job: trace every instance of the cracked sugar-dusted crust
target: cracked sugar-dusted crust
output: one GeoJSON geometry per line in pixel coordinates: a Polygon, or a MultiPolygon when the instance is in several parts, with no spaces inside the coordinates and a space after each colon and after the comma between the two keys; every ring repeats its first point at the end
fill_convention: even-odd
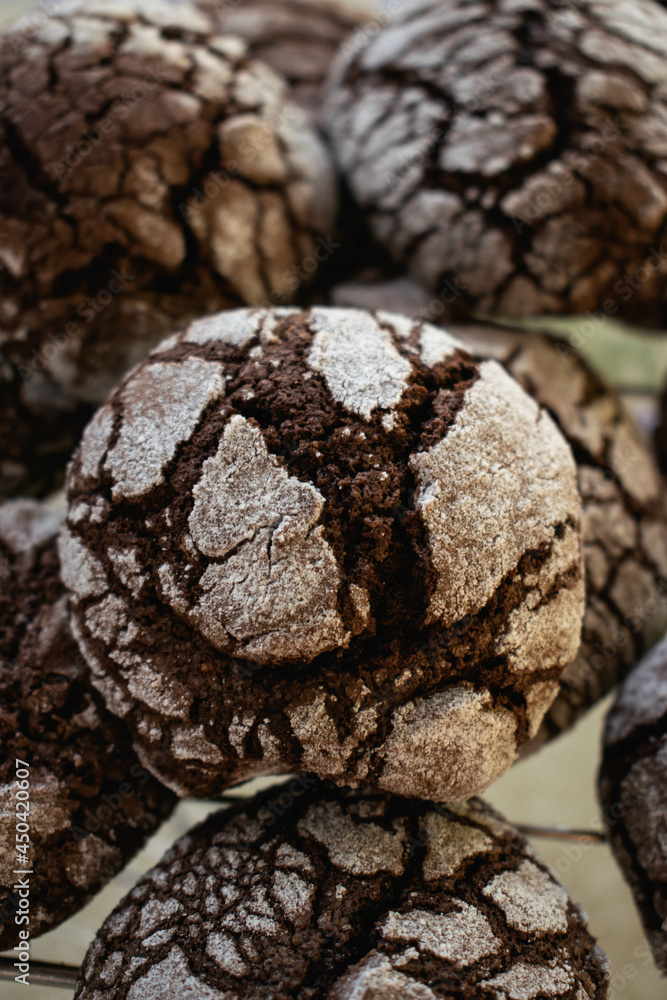
{"type": "Polygon", "coordinates": [[[290,96],[315,117],[320,110],[320,90],[334,56],[343,43],[355,44],[358,36],[354,34],[376,11],[370,0],[245,0],[241,3],[217,3],[213,0],[197,0],[197,5],[209,15],[222,33],[239,36],[245,41],[252,56],[264,62],[290,83],[290,96]]]}
{"type": "Polygon", "coordinates": [[[476,311],[508,316],[600,310],[649,326],[665,327],[666,295],[667,177],[664,166],[667,143],[667,12],[651,0],[626,5],[613,0],[584,0],[574,8],[553,0],[531,0],[519,4],[502,0],[432,0],[399,6],[389,24],[340,56],[331,72],[323,117],[341,168],[379,243],[410,268],[417,278],[438,292],[450,282],[463,291],[451,305],[461,316],[476,311]]]}
{"type": "Polygon", "coordinates": [[[272,788],[243,806],[216,813],[184,836],[114,909],[88,950],[75,995],[76,1000],[162,1000],[167,995],[200,1000],[394,1000],[539,1000],[556,995],[562,1000],[606,1000],[610,978],[607,960],[588,932],[584,916],[518,833],[478,799],[453,808],[334,788],[309,778],[272,788]],[[522,915],[520,927],[511,918],[513,905],[522,915]]]}
{"type": "Polygon", "coordinates": [[[56,541],[61,515],[31,501],[13,501],[0,505],[0,743],[3,749],[0,775],[0,950],[11,948],[18,940],[19,927],[14,923],[17,899],[12,889],[16,882],[15,869],[31,867],[31,937],[47,932],[75,913],[124,866],[170,813],[175,800],[137,761],[126,726],[105,710],[69,630],[65,589],[59,577],[56,541]],[[15,852],[16,758],[29,763],[30,848],[25,863],[15,852]]]}
{"type": "Polygon", "coordinates": [[[664,483],[648,442],[614,389],[595,375],[569,345],[538,334],[510,331],[487,325],[450,326],[446,328],[465,343],[476,357],[495,357],[551,416],[572,447],[577,465],[579,487],[583,503],[582,527],[587,596],[581,646],[561,678],[559,696],[549,710],[532,747],[565,730],[630,672],[639,658],[661,638],[667,628],[667,519],[664,500],[664,483]]]}
{"type": "Polygon", "coordinates": [[[479,365],[445,331],[390,314],[319,308],[235,311],[202,320],[167,341],[128,376],[88,428],[70,470],[70,515],[61,542],[64,578],[73,595],[74,631],[110,709],[126,719],[146,767],[154,750],[167,748],[169,784],[183,794],[211,795],[254,774],[306,770],[342,783],[369,784],[397,793],[432,798],[468,798],[498,777],[537,728],[577,647],[584,600],[579,528],[580,508],[571,453],[552,421],[494,361],[479,365]],[[156,372],[178,385],[178,369],[197,371],[201,393],[184,407],[182,423],[166,419],[156,372]],[[123,440],[133,440],[137,408],[141,415],[142,445],[132,464],[114,461],[123,440]],[[445,556],[459,548],[475,569],[445,556]]]}
{"type": "MultiPolygon", "coordinates": [[[[445,321],[439,308],[434,316],[479,359],[495,358],[552,417],[574,452],[583,507],[582,525],[586,574],[587,605],[580,648],[562,676],[560,690],[529,750],[570,727],[582,714],[617,685],[667,630],[667,516],[665,512],[663,480],[648,443],[616,391],[593,372],[569,344],[526,330],[517,331],[484,323],[457,324],[445,321]]],[[[353,305],[362,298],[370,310],[380,311],[388,299],[405,315],[430,318],[441,303],[405,276],[401,280],[349,283],[333,290],[331,299],[341,305],[353,305]]]]}
{"type": "Polygon", "coordinates": [[[323,253],[316,239],[329,240],[336,214],[336,184],[326,150],[301,109],[288,102],[286,84],[268,66],[252,58],[240,38],[222,34],[214,18],[188,4],[151,0],[132,6],[113,0],[65,4],[30,38],[11,30],[0,36],[0,165],[4,181],[0,195],[0,376],[4,399],[0,422],[0,494],[43,488],[62,470],[86,420],[124,373],[176,325],[235,304],[290,301],[323,253]]]}
{"type": "Polygon", "coordinates": [[[247,656],[258,662],[301,658],[305,653],[310,659],[322,651],[345,643],[349,638],[336,607],[339,578],[335,557],[318,523],[325,499],[315,488],[292,477],[268,451],[261,431],[240,415],[234,415],[226,425],[216,455],[204,462],[202,477],[193,489],[194,505],[188,523],[193,542],[202,555],[218,560],[207,568],[199,580],[203,593],[191,614],[193,622],[211,643],[225,652],[233,647],[236,656],[247,656]]]}
{"type": "Polygon", "coordinates": [[[598,789],[613,852],[620,867],[633,892],[656,963],[663,974],[667,975],[667,839],[665,835],[667,824],[667,640],[663,639],[643,659],[626,680],[607,718],[603,741],[603,758],[599,774],[598,789]]]}

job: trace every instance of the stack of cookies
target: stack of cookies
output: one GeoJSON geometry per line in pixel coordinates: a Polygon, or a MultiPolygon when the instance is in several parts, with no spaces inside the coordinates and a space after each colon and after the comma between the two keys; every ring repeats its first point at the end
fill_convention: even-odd
{"type": "Polygon", "coordinates": [[[667,971],[667,860],[666,815],[667,648],[667,514],[659,461],[618,395],[566,344],[518,321],[528,316],[596,312],[664,327],[667,265],[660,242],[667,226],[667,12],[654,0],[585,0],[571,8],[549,1],[406,0],[381,11],[351,0],[244,0],[244,4],[161,0],[65,0],[49,18],[0,35],[0,684],[1,780],[0,949],[23,942],[13,845],[18,762],[30,775],[31,937],[52,929],[80,909],[139,849],[184,796],[214,801],[252,777],[282,775],[274,788],[217,812],[174,844],[97,931],[80,972],[76,1000],[604,1000],[609,996],[610,965],[588,930],[585,916],[517,830],[478,797],[517,760],[566,730],[627,677],[608,722],[599,788],[613,847],[636,895],[657,963],[667,971]]]}

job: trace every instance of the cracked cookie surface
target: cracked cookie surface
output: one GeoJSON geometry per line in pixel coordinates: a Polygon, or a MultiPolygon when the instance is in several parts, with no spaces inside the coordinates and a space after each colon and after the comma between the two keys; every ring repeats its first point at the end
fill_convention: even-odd
{"type": "Polygon", "coordinates": [[[178,996],[212,1000],[543,1000],[605,1000],[608,988],[608,962],[587,931],[584,917],[518,832],[480,800],[445,806],[337,790],[308,778],[273,788],[240,808],[217,813],[184,836],[120,903],[101,928],[83,964],[75,1000],[153,1000],[175,990],[178,996]]]}
{"type": "Polygon", "coordinates": [[[633,669],[638,659],[663,636],[667,627],[667,518],[664,499],[665,486],[648,441],[614,389],[596,376],[569,345],[535,333],[509,331],[488,325],[471,324],[464,326],[448,324],[447,329],[464,342],[476,357],[495,357],[553,418],[574,452],[583,507],[582,529],[586,582],[586,609],[579,651],[562,675],[559,695],[549,710],[531,749],[568,728],[609,692],[633,669]]]}
{"type": "Polygon", "coordinates": [[[599,777],[599,792],[613,852],[632,890],[657,964],[663,974],[667,974],[667,841],[665,835],[667,823],[667,641],[663,639],[641,662],[625,682],[607,718],[603,740],[603,757],[599,777]]]}
{"type": "Polygon", "coordinates": [[[145,0],[131,7],[118,0],[59,6],[58,13],[29,38],[10,30],[0,37],[0,232],[0,377],[5,401],[0,418],[0,493],[44,488],[64,464],[86,421],[125,371],[178,324],[236,303],[287,303],[315,269],[337,214],[335,183],[327,152],[300,108],[286,101],[286,85],[269,67],[250,57],[242,40],[220,33],[213,20],[191,5],[145,0]]]}
{"type": "Polygon", "coordinates": [[[580,716],[615,687],[667,630],[667,518],[664,502],[664,483],[647,439],[612,387],[596,376],[570,344],[541,334],[480,323],[458,324],[441,318],[447,306],[404,276],[394,280],[354,280],[333,288],[330,298],[341,306],[364,305],[371,311],[383,308],[389,300],[400,313],[442,324],[480,360],[489,357],[497,359],[536,401],[550,413],[574,452],[583,507],[582,527],[587,595],[581,646],[562,676],[559,693],[529,750],[570,727],[580,716]]]}
{"type": "Polygon", "coordinates": [[[561,672],[576,652],[584,606],[579,503],[572,453],[551,420],[495,361],[477,362],[443,330],[393,314],[323,309],[234,310],[200,320],[162,344],[124,380],[87,428],[69,474],[69,517],[59,542],[78,641],[109,707],[129,722],[141,759],[167,747],[169,784],[182,794],[213,795],[253,774],[310,771],[339,782],[365,783],[405,795],[464,799],[490,784],[515,758],[517,747],[533,736],[556,693],[561,672]]]}
{"type": "MultiPolygon", "coordinates": [[[[0,951],[15,946],[20,928],[14,922],[18,901],[15,869],[31,868],[30,936],[48,932],[82,908],[129,860],[170,813],[176,798],[146,771],[135,756],[128,731],[122,722],[105,710],[99,695],[90,684],[89,671],[69,631],[65,589],[60,579],[56,540],[62,516],[32,501],[14,501],[0,505],[0,743],[3,749],[0,771],[0,951]],[[27,763],[30,841],[27,857],[19,856],[15,846],[16,824],[17,758],[27,763]]],[[[25,800],[24,767],[21,772],[21,793],[25,800]]]]}
{"type": "Polygon", "coordinates": [[[341,168],[376,237],[423,282],[438,291],[447,280],[464,289],[454,305],[460,316],[475,311],[505,316],[597,311],[664,328],[666,315],[667,145],[667,12],[651,0],[639,0],[630,7],[615,0],[587,0],[572,7],[550,0],[431,1],[406,3],[383,30],[340,58],[332,71],[324,117],[341,168]]]}

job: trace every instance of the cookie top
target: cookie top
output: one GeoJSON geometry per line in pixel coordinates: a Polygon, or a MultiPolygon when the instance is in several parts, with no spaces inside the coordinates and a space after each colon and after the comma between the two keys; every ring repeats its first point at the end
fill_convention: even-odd
{"type": "MultiPolygon", "coordinates": [[[[78,402],[98,406],[125,371],[180,322],[235,304],[287,303],[310,280],[325,252],[336,217],[336,183],[326,150],[300,108],[287,102],[286,85],[268,66],[250,57],[242,39],[220,34],[213,19],[187,3],[146,0],[130,5],[121,0],[96,0],[64,4],[36,32],[8,31],[0,37],[0,232],[0,326],[3,330],[3,395],[23,419],[0,415],[0,454],[38,468],[44,443],[58,435],[37,418],[44,412],[70,411],[78,402]]],[[[60,444],[66,459],[79,437],[60,444]]]]}
{"type": "Polygon", "coordinates": [[[437,291],[449,280],[462,290],[454,305],[460,316],[474,311],[505,316],[598,311],[663,328],[666,324],[665,281],[667,262],[662,243],[667,213],[667,177],[661,165],[667,146],[667,11],[651,0],[639,0],[629,9],[617,0],[583,0],[574,8],[557,0],[528,0],[519,4],[503,0],[415,0],[399,6],[388,25],[342,55],[333,68],[324,119],[340,166],[376,237],[423,282],[437,291]]]}
{"type": "Polygon", "coordinates": [[[663,973],[667,974],[667,819],[667,639],[663,639],[642,661],[625,682],[607,718],[603,743],[603,758],[599,778],[599,792],[614,854],[633,892],[656,962],[663,973]]]}
{"type": "Polygon", "coordinates": [[[436,1000],[481,1000],[536,1000],[556,995],[564,1000],[590,1000],[607,997],[607,961],[588,933],[583,915],[518,833],[481,801],[439,807],[377,795],[339,791],[310,779],[297,780],[270,790],[241,807],[216,813],[183,837],[112,912],[87,952],[75,1000],[135,1000],[163,996],[165,989],[210,1000],[436,1000]]]}
{"type": "Polygon", "coordinates": [[[101,698],[89,684],[89,672],[69,631],[66,596],[59,575],[56,541],[61,515],[30,501],[16,501],[0,506],[0,744],[3,748],[0,771],[0,840],[4,846],[0,860],[0,950],[11,948],[18,940],[19,926],[14,922],[20,900],[13,888],[18,880],[14,869],[30,869],[30,937],[49,931],[80,909],[136,853],[174,806],[174,797],[137,762],[126,727],[104,709],[101,698]],[[18,809],[29,802],[29,848],[14,850],[18,809]]]}
{"type": "Polygon", "coordinates": [[[495,361],[477,363],[456,340],[434,327],[393,314],[326,309],[232,311],[201,320],[167,341],[129,375],[89,425],[70,470],[68,523],[60,538],[64,578],[72,593],[76,636],[111,709],[126,718],[141,749],[172,741],[172,785],[185,793],[212,794],[251,774],[300,769],[338,780],[375,783],[388,790],[439,798],[467,798],[496,778],[536,729],[556,692],[561,671],[576,652],[584,603],[580,540],[580,503],[571,451],[551,420],[495,361]]]}

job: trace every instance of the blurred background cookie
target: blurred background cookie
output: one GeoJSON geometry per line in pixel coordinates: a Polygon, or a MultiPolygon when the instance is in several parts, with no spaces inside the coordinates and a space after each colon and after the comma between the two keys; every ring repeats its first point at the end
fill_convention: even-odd
{"type": "Polygon", "coordinates": [[[65,6],[30,38],[9,31],[0,37],[0,232],[0,383],[4,404],[0,412],[0,496],[22,491],[44,492],[58,476],[86,419],[130,366],[179,322],[238,303],[289,302],[327,256],[336,215],[336,187],[327,152],[299,108],[286,102],[287,85],[264,64],[250,58],[241,39],[220,35],[212,20],[193,6],[150,0],[132,5],[100,2],[65,6]]]}
{"type": "Polygon", "coordinates": [[[667,640],[663,640],[643,660],[626,681],[607,718],[604,736],[604,755],[599,778],[599,793],[612,846],[618,862],[633,891],[656,962],[663,974],[667,974],[667,640]]]}
{"type": "Polygon", "coordinates": [[[11,501],[0,506],[0,798],[0,951],[14,946],[22,927],[34,938],[60,924],[78,910],[127,863],[173,809],[175,797],[155,780],[135,757],[125,725],[105,710],[99,695],[90,685],[89,671],[69,631],[66,596],[59,574],[56,539],[62,515],[33,501],[11,501]],[[21,901],[15,869],[30,870],[28,899],[21,901]],[[26,803],[29,844],[25,845],[17,814],[26,803]],[[24,907],[30,918],[29,925],[14,923],[24,907]]]}
{"type": "Polygon", "coordinates": [[[528,4],[473,3],[469,0],[408,2],[395,9],[388,25],[342,55],[332,71],[323,119],[343,172],[378,241],[409,266],[416,278],[438,292],[445,280],[461,288],[455,310],[507,316],[581,312],[602,309],[607,316],[631,318],[641,325],[664,326],[667,319],[665,233],[667,218],[667,180],[663,166],[667,139],[667,12],[652,0],[637,0],[631,10],[615,0],[585,0],[574,7],[552,0],[533,0],[528,4]]]}
{"type": "Polygon", "coordinates": [[[605,1000],[609,981],[607,960],[588,933],[584,916],[522,838],[500,816],[478,800],[457,806],[435,807],[426,803],[342,791],[311,781],[308,788],[296,780],[255,798],[242,808],[215,814],[180,840],[115,909],[96,936],[84,963],[75,1000],[132,1000],[173,995],[219,1000],[232,996],[241,1000],[438,1000],[455,995],[463,1000],[491,997],[533,1000],[560,995],[583,1000],[605,1000]]]}

